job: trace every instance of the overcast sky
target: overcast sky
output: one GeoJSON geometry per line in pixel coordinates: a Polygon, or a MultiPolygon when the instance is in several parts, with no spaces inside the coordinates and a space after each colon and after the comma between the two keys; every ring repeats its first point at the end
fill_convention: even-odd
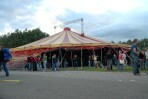
{"type": "MultiPolygon", "coordinates": [[[[12,32],[17,29],[22,30],[26,28],[30,29],[39,28],[44,32],[49,33],[47,34],[51,35],[55,34],[54,26],[62,23],[76,19],[83,18],[84,20],[84,31],[85,35],[91,36],[100,39],[107,41],[125,41],[129,39],[133,39],[136,38],[140,39],[144,38],[148,38],[148,0],[0,0],[0,35],[5,34],[9,32],[12,32]]],[[[81,32],[81,27],[80,22],[79,22],[71,24],[66,26],[72,28],[72,30],[77,32],[81,32]]],[[[59,32],[63,30],[60,27],[56,29],[56,32],[59,32]]]]}

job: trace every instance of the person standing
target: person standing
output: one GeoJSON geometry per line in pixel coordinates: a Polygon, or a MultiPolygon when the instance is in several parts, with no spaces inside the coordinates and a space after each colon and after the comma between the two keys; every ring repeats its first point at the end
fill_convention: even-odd
{"type": "Polygon", "coordinates": [[[77,66],[78,69],[78,59],[77,55],[74,55],[73,61],[74,63],[74,70],[77,66]]]}
{"type": "Polygon", "coordinates": [[[68,64],[68,63],[66,59],[64,59],[64,68],[66,68],[68,64]]]}
{"type": "MultiPolygon", "coordinates": [[[[3,51],[3,47],[1,45],[0,47],[0,67],[4,66],[3,67],[4,72],[5,71],[6,76],[9,76],[10,75],[9,72],[7,61],[5,61],[4,57],[4,53],[6,52],[3,51]]],[[[11,54],[10,55],[11,57],[11,54]]]]}
{"type": "Polygon", "coordinates": [[[33,63],[34,57],[31,55],[30,55],[27,60],[28,60],[28,68],[30,72],[33,68],[33,63]]]}
{"type": "Polygon", "coordinates": [[[37,66],[39,71],[42,71],[41,58],[41,56],[39,54],[37,57],[37,66]]]}
{"type": "Polygon", "coordinates": [[[124,56],[120,50],[119,53],[118,60],[119,58],[118,70],[122,71],[124,67],[125,62],[124,57],[124,56]]]}
{"type": "Polygon", "coordinates": [[[92,57],[93,56],[89,55],[88,60],[88,66],[91,67],[92,57]]]}
{"type": "Polygon", "coordinates": [[[118,62],[117,55],[115,53],[113,57],[114,64],[117,68],[118,62]]]}
{"type": "Polygon", "coordinates": [[[55,53],[52,57],[52,71],[56,71],[57,67],[57,60],[56,55],[55,53]]]}
{"type": "Polygon", "coordinates": [[[127,59],[126,52],[123,52],[123,57],[125,64],[124,62],[124,66],[127,65],[127,61],[126,57],[127,59]]]}
{"type": "Polygon", "coordinates": [[[145,60],[145,53],[142,51],[140,51],[139,54],[139,62],[140,68],[141,70],[145,69],[145,62],[144,64],[145,60]]]}
{"type": "Polygon", "coordinates": [[[43,63],[44,71],[48,70],[47,69],[47,56],[45,52],[43,55],[43,63]]]}
{"type": "Polygon", "coordinates": [[[148,48],[146,52],[145,50],[145,58],[146,56],[145,63],[145,67],[148,71],[148,48]]]}
{"type": "Polygon", "coordinates": [[[96,56],[95,54],[93,55],[94,65],[97,69],[98,67],[98,56],[96,56]]]}
{"type": "Polygon", "coordinates": [[[135,75],[139,75],[138,61],[139,58],[138,57],[139,51],[138,53],[138,48],[137,43],[138,45],[138,39],[134,39],[133,42],[133,44],[131,46],[131,55],[133,67],[133,74],[135,75]]]}
{"type": "MultiPolygon", "coordinates": [[[[145,65],[146,69],[148,70],[148,48],[146,52],[145,50],[145,58],[146,56],[145,65]]],[[[148,75],[148,72],[147,73],[148,75]]]]}
{"type": "Polygon", "coordinates": [[[107,59],[107,70],[112,70],[112,66],[113,54],[112,54],[110,49],[107,53],[106,57],[107,59]]]}

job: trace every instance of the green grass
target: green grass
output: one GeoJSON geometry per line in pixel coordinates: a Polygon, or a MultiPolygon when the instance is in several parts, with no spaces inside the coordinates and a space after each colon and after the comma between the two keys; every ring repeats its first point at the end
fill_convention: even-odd
{"type": "MultiPolygon", "coordinates": [[[[67,68],[63,68],[60,70],[67,71],[91,71],[104,72],[109,72],[111,71],[109,71],[105,68],[101,68],[89,67],[84,67],[80,68],[82,67],[76,68],[74,69],[73,67],[69,67],[67,68]]],[[[125,66],[124,70],[121,72],[132,72],[133,70],[131,66],[125,66]]],[[[122,71],[118,71],[117,68],[118,67],[113,67],[113,70],[111,72],[120,72],[122,71]]],[[[140,72],[148,72],[148,70],[144,69],[146,70],[140,70],[140,72]]]]}

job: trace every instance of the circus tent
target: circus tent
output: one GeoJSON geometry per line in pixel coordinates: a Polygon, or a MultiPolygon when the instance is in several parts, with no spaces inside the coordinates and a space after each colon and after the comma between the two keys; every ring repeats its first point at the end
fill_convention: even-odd
{"type": "Polygon", "coordinates": [[[15,54],[19,53],[22,55],[23,53],[27,55],[29,54],[33,54],[37,53],[36,54],[46,50],[53,50],[60,47],[61,48],[67,48],[80,49],[78,48],[87,49],[91,49],[107,47],[117,48],[122,47],[120,48],[128,49],[129,47],[128,45],[116,44],[110,43],[100,40],[86,36],[83,34],[81,34],[71,31],[71,29],[67,27],[66,29],[65,27],[63,31],[56,34],[52,36],[47,37],[43,39],[30,43],[25,45],[14,48],[11,49],[12,53],[17,53],[15,54]]]}
{"type": "MultiPolygon", "coordinates": [[[[47,37],[25,45],[14,48],[11,48],[11,53],[13,57],[26,57],[32,54],[35,55],[37,55],[43,52],[52,51],[59,49],[68,50],[66,49],[79,50],[81,52],[80,56],[82,61],[82,53],[83,51],[81,50],[91,50],[102,49],[106,47],[114,49],[120,48],[128,51],[130,47],[129,45],[118,44],[110,43],[100,40],[87,36],[81,33],[77,33],[71,30],[70,28],[66,27],[64,30],[54,35],[50,36],[47,37]]],[[[81,61],[81,63],[82,66],[82,62],[81,61]]]]}

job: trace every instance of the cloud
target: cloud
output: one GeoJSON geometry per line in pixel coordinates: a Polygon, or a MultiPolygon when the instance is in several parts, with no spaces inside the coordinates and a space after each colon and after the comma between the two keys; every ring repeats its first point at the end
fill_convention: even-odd
{"type": "MultiPolygon", "coordinates": [[[[39,27],[42,31],[49,33],[51,35],[55,33],[54,30],[54,26],[62,23],[65,22],[80,18],[84,18],[84,30],[85,34],[90,36],[99,38],[105,40],[110,41],[115,40],[113,41],[126,40],[136,38],[140,38],[148,37],[147,29],[148,23],[148,18],[147,20],[148,14],[148,1],[146,0],[92,0],[94,1],[88,0],[89,1],[83,0],[61,0],[63,1],[55,0],[16,0],[10,1],[6,0],[2,0],[0,3],[0,23],[4,23],[0,25],[0,34],[5,33],[7,33],[16,30],[14,29],[19,29],[21,30],[26,28],[30,29],[39,27]]],[[[73,24],[67,25],[72,28],[72,30],[79,32],[81,32],[81,27],[80,23],[75,23],[73,24]]],[[[62,29],[57,27],[56,32],[62,31],[62,29]]]]}
{"type": "Polygon", "coordinates": [[[147,20],[148,22],[147,16],[148,18],[148,11],[134,11],[136,12],[125,14],[127,15],[120,15],[120,17],[118,13],[118,17],[115,18],[108,24],[100,26],[96,26],[94,30],[93,31],[89,30],[87,30],[92,32],[90,33],[94,33],[90,35],[97,37],[105,39],[103,40],[108,40],[108,41],[112,40],[117,41],[122,40],[120,41],[125,41],[129,39],[139,38],[137,39],[147,38],[148,36],[147,27],[148,25],[147,20]]]}
{"type": "MultiPolygon", "coordinates": [[[[148,37],[147,29],[148,23],[147,24],[148,18],[147,20],[148,15],[148,11],[146,10],[137,9],[137,10],[125,14],[116,12],[108,12],[105,14],[96,15],[92,15],[84,13],[80,13],[69,10],[66,10],[65,15],[61,16],[58,16],[58,19],[61,21],[66,21],[69,19],[74,19],[83,17],[84,19],[84,30],[85,34],[94,37],[98,37],[96,38],[102,39],[106,41],[113,41],[113,40],[117,42],[120,40],[123,41],[125,41],[129,39],[133,39],[136,38],[141,39],[145,37],[148,37]],[[76,16],[78,17],[75,17],[76,16]]],[[[77,31],[81,32],[81,27],[80,23],[75,23],[68,25],[68,26],[76,30],[77,31]]]]}
{"type": "Polygon", "coordinates": [[[15,29],[19,29],[30,28],[28,27],[33,26],[33,22],[32,18],[33,20],[33,15],[35,14],[36,10],[36,6],[38,6],[38,5],[37,1],[40,1],[38,0],[16,0],[10,1],[6,0],[2,0],[0,3],[0,23],[2,23],[2,25],[0,25],[0,29],[1,29],[0,33],[4,32],[8,32],[9,30],[9,32],[15,29]]]}

